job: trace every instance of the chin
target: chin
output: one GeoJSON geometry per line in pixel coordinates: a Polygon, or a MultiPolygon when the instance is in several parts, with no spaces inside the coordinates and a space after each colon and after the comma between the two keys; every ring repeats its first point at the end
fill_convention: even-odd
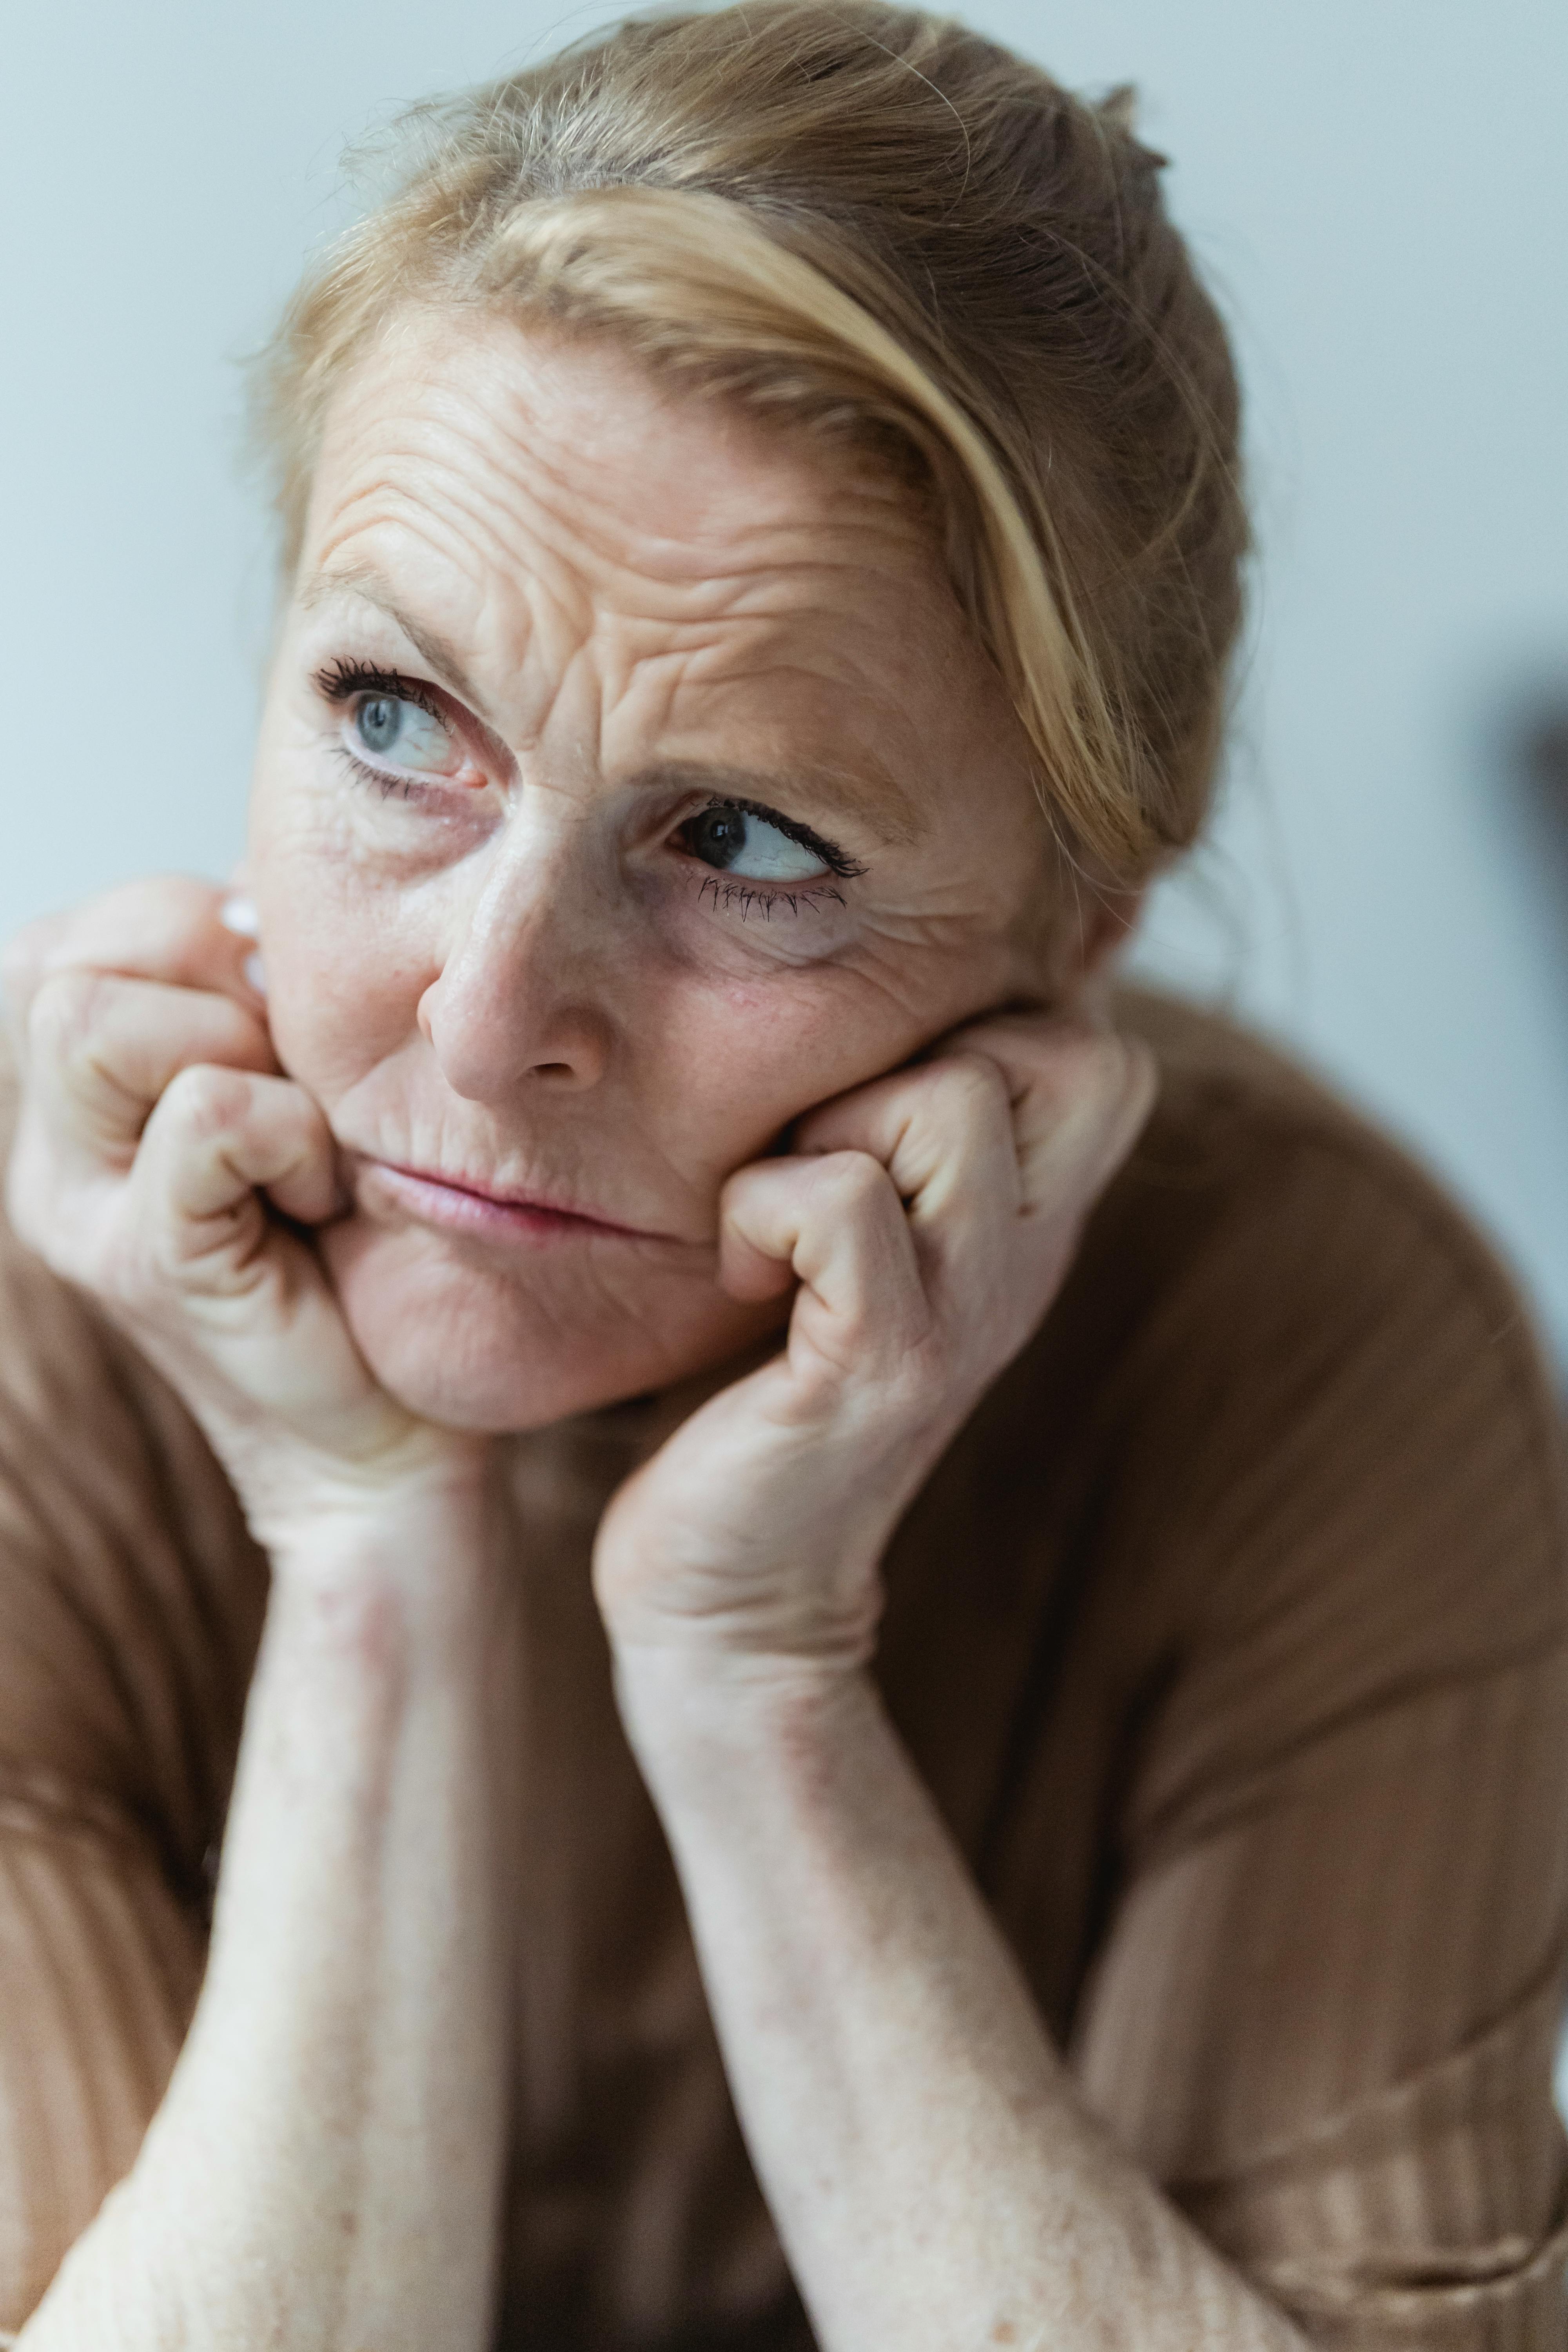
{"type": "Polygon", "coordinates": [[[352,1336],[378,1382],[411,1412],[442,1426],[479,1433],[520,1433],[668,1386],[744,1353],[784,1320],[782,1306],[742,1307],[728,1299],[708,1275],[617,1262],[612,1278],[585,1254],[538,1255],[500,1274],[453,1253],[436,1237],[415,1231],[388,1232],[355,1216],[322,1234],[321,1251],[352,1336]]]}

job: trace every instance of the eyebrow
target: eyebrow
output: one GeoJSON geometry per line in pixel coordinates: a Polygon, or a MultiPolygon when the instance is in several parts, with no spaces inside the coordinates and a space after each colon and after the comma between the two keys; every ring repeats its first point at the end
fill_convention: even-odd
{"type": "Polygon", "coordinates": [[[401,607],[372,571],[345,567],[316,572],[300,590],[299,602],[305,610],[315,610],[339,593],[349,593],[367,603],[390,620],[410,642],[438,681],[472,708],[487,725],[493,724],[449,640],[416,621],[401,607]]]}
{"type": "MultiPolygon", "coordinates": [[[[873,757],[871,763],[851,767],[809,762],[772,772],[693,760],[657,761],[637,773],[635,782],[647,786],[679,784],[696,789],[767,801],[803,799],[826,811],[849,809],[889,845],[909,845],[923,833],[926,822],[893,772],[873,757]]],[[[298,592],[300,607],[312,612],[339,593],[347,593],[363,601],[391,621],[415,648],[436,678],[471,709],[501,745],[503,739],[449,640],[408,614],[373,570],[346,566],[317,572],[298,592]]]]}

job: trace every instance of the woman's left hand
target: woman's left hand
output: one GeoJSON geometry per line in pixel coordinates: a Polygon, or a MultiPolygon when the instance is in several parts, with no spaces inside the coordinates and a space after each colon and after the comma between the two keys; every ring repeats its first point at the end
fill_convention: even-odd
{"type": "Polygon", "coordinates": [[[1089,1211],[1130,1150],[1154,1097],[1152,1059],[1139,1043],[1046,1016],[998,1016],[955,1033],[926,1060],[825,1104],[799,1122],[791,1155],[750,1165],[729,1181],[721,1201],[721,1281],[733,1297],[761,1301],[798,1285],[783,1353],[706,1402],[616,1494],[601,1524],[595,1554],[595,1588],[617,1652],[679,1651],[714,1677],[856,1667],[870,1654],[880,1606],[879,1559],[901,1514],[983,1391],[1036,1330],[1063,1280],[1089,1211]]]}

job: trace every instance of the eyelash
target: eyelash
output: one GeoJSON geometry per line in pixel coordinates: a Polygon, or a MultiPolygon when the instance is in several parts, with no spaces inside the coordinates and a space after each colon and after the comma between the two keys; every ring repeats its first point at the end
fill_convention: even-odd
{"type": "MultiPolygon", "coordinates": [[[[325,700],[342,705],[361,695],[379,695],[409,702],[448,729],[451,718],[419,682],[395,671],[383,669],[361,660],[338,657],[316,673],[313,683],[325,700]]],[[[398,793],[405,800],[414,798],[424,790],[419,778],[391,775],[358,759],[345,744],[333,749],[358,780],[377,790],[384,800],[398,793]]]]}
{"type": "Polygon", "coordinates": [[[420,683],[394,671],[381,669],[364,662],[339,657],[316,673],[314,682],[323,698],[335,705],[348,701],[361,694],[375,694],[412,703],[444,726],[450,727],[450,716],[420,683]]]}
{"type": "Polygon", "coordinates": [[[792,915],[798,915],[803,906],[814,912],[824,899],[843,906],[845,902],[842,892],[823,883],[812,883],[788,889],[776,886],[771,887],[743,881],[727,881],[721,873],[707,876],[697,891],[698,902],[711,890],[714,907],[728,909],[739,904],[741,919],[744,922],[754,909],[760,910],[765,919],[770,919],[773,908],[782,902],[787,904],[792,915]]]}
{"type": "Polygon", "coordinates": [[[412,703],[445,725],[449,723],[447,715],[421,683],[395,671],[383,669],[361,660],[337,657],[315,674],[314,683],[325,699],[334,703],[345,702],[360,693],[376,693],[412,703]]]}
{"type": "MultiPolygon", "coordinates": [[[[315,674],[314,684],[325,700],[339,706],[361,695],[379,695],[408,701],[447,728],[451,719],[419,681],[361,660],[338,656],[315,674]]],[[[770,920],[774,907],[783,902],[797,916],[803,905],[813,911],[824,899],[844,906],[843,892],[825,883],[812,883],[792,889],[763,887],[714,873],[705,877],[697,893],[699,901],[711,890],[715,908],[739,906],[742,922],[756,909],[770,920]]],[[[716,808],[736,808],[769,824],[818,856],[837,878],[852,880],[866,873],[866,866],[808,827],[763,804],[741,797],[714,795],[696,815],[716,808]]],[[[393,776],[358,759],[344,744],[336,751],[357,778],[386,798],[397,792],[406,800],[423,791],[419,779],[393,776]]]]}

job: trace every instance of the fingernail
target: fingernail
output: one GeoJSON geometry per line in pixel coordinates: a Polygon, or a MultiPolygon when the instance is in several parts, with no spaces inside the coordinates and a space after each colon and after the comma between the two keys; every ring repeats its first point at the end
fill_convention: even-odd
{"type": "Polygon", "coordinates": [[[259,928],[258,912],[253,901],[243,896],[237,895],[225,901],[218,910],[218,919],[224,927],[238,936],[254,939],[258,936],[259,928]]]}
{"type": "Polygon", "coordinates": [[[263,961],[259,953],[253,952],[245,958],[242,967],[243,976],[259,996],[265,998],[268,992],[263,961]]]}

